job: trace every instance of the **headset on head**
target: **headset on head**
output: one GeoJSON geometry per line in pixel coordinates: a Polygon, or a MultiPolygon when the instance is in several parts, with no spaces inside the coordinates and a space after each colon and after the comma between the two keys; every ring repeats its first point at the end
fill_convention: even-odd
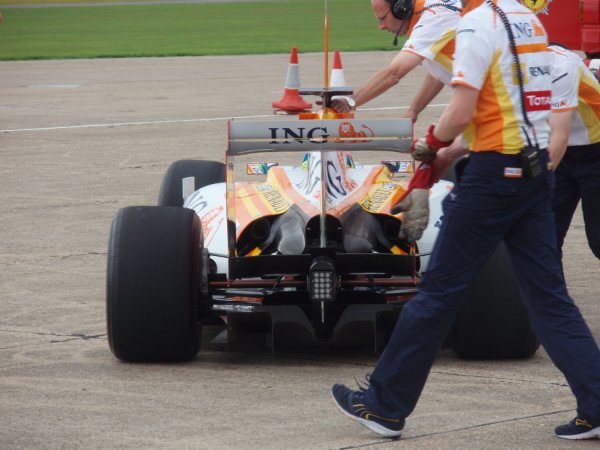
{"type": "Polygon", "coordinates": [[[414,8],[414,0],[385,0],[390,6],[392,15],[397,19],[404,21],[412,16],[414,8]]]}
{"type": "MultiPolygon", "coordinates": [[[[390,6],[393,17],[403,22],[411,18],[414,13],[418,15],[428,10],[438,7],[443,7],[456,12],[462,12],[460,8],[444,3],[448,0],[442,0],[443,3],[437,3],[431,4],[418,11],[414,12],[414,0],[385,0],[390,6]]],[[[395,47],[398,43],[398,37],[403,28],[404,27],[399,27],[397,32],[395,34],[393,44],[395,47]]]]}
{"type": "MultiPolygon", "coordinates": [[[[414,0],[385,0],[390,6],[393,17],[402,21],[410,18],[414,14],[420,14],[428,10],[438,7],[446,8],[455,12],[462,12],[461,8],[442,2],[429,5],[418,11],[414,12],[414,0]]],[[[529,0],[532,1],[536,0],[529,0]]],[[[546,0],[549,1],[553,0],[546,0]]]]}

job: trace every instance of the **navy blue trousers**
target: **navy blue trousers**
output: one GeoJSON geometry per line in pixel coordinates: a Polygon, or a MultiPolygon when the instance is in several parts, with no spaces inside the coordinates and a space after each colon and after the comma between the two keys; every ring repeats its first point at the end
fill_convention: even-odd
{"type": "Polygon", "coordinates": [[[600,259],[600,143],[590,145],[569,147],[556,171],[556,186],[553,203],[555,218],[558,245],[561,250],[575,210],[581,199],[582,209],[588,243],[595,256],[600,259]]]}
{"type": "Polygon", "coordinates": [[[418,293],[405,307],[396,325],[389,342],[371,376],[365,400],[369,407],[386,417],[407,417],[415,407],[435,358],[464,301],[466,288],[501,242],[505,242],[511,257],[533,329],[554,363],[564,374],[576,398],[579,416],[600,422],[600,351],[579,311],[567,293],[557,247],[551,199],[554,177],[553,172],[545,170],[547,153],[542,151],[544,173],[536,178],[504,178],[504,167],[520,167],[520,157],[490,152],[472,154],[459,183],[445,199],[443,222],[418,293]]]}

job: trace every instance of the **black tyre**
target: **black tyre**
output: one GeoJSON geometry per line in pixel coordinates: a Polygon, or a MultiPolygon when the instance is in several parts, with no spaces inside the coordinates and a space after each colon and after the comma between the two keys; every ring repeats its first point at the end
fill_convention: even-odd
{"type": "Polygon", "coordinates": [[[464,308],[458,315],[454,329],[454,351],[459,357],[467,359],[485,359],[524,358],[532,356],[539,347],[539,343],[531,328],[527,312],[521,300],[521,295],[506,247],[502,243],[473,282],[468,291],[468,299],[464,308]]]}
{"type": "Polygon", "coordinates": [[[198,319],[199,285],[203,270],[200,255],[203,243],[201,226],[195,211],[183,208],[140,206],[123,208],[118,213],[113,222],[110,235],[107,272],[107,324],[109,345],[114,355],[123,361],[184,361],[193,359],[200,347],[200,327],[198,319]]]}
{"type": "Polygon", "coordinates": [[[182,179],[190,177],[194,177],[195,185],[195,190],[208,185],[216,183],[225,182],[225,164],[213,161],[191,160],[180,160],[171,164],[166,172],[162,182],[159,194],[158,206],[183,206],[183,190],[182,179]]]}

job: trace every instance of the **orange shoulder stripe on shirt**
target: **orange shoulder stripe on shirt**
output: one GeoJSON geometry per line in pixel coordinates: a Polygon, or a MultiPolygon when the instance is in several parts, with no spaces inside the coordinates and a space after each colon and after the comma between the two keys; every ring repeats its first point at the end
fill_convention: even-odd
{"type": "Polygon", "coordinates": [[[458,86],[456,85],[462,86],[473,89],[478,90],[477,88],[463,81],[459,80],[453,80],[451,83],[452,86],[458,86]]]}
{"type": "MultiPolygon", "coordinates": [[[[421,15],[419,14],[413,14],[411,18],[409,23],[409,27],[407,33],[407,37],[411,34],[413,29],[421,15]]],[[[425,0],[416,0],[414,4],[413,11],[420,11],[424,9],[425,5],[425,0]]]]}
{"type": "Polygon", "coordinates": [[[577,109],[576,105],[575,107],[571,107],[558,109],[552,109],[552,112],[555,113],[561,113],[570,111],[575,110],[577,109]]]}
{"type": "Polygon", "coordinates": [[[405,52],[413,54],[422,58],[422,59],[426,59],[423,56],[411,49],[407,48],[403,48],[401,51],[401,52],[405,52]]]}
{"type": "Polygon", "coordinates": [[[532,53],[545,51],[549,50],[546,43],[536,43],[534,44],[528,44],[518,45],[516,46],[517,50],[517,53],[521,54],[524,53],[532,53]]]}
{"type": "Polygon", "coordinates": [[[465,15],[467,13],[473,10],[482,4],[483,4],[484,0],[471,0],[471,1],[467,6],[463,8],[461,15],[465,15]]]}

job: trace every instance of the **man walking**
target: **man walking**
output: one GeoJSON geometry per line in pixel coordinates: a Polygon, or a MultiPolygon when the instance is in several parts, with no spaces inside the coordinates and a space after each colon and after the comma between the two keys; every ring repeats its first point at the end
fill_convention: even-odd
{"type": "Polygon", "coordinates": [[[555,167],[556,184],[553,202],[556,227],[558,248],[561,249],[577,205],[581,201],[586,234],[589,246],[596,257],[600,259],[600,84],[578,55],[560,46],[552,45],[550,48],[553,59],[550,69],[553,81],[552,86],[552,112],[550,123],[552,131],[551,138],[550,155],[555,167]]]}
{"type": "Polygon", "coordinates": [[[418,294],[405,306],[388,344],[370,378],[370,385],[358,392],[339,384],[333,386],[332,395],[337,407],[347,416],[384,437],[400,437],[406,419],[415,407],[437,353],[463,302],[465,289],[502,240],[507,244],[533,328],[552,360],[565,376],[577,401],[577,417],[568,424],[557,427],[554,433],[561,438],[582,439],[600,436],[600,351],[579,311],[567,293],[557,249],[551,201],[554,177],[546,150],[550,132],[548,121],[551,111],[551,77],[548,73],[533,77],[524,77],[523,68],[551,65],[546,35],[536,15],[516,0],[489,0],[482,4],[462,0],[466,13],[457,28],[452,100],[436,125],[414,144],[413,155],[418,160],[432,160],[439,149],[446,146],[462,133],[467,141],[471,156],[460,181],[444,201],[444,220],[418,294]],[[532,33],[512,32],[524,29],[525,23],[532,33]]]}

